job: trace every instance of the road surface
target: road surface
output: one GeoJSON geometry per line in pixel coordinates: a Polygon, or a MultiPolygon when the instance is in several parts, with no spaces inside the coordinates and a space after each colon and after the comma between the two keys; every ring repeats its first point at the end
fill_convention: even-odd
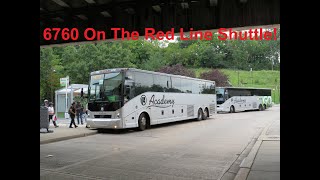
{"type": "Polygon", "coordinates": [[[280,106],[276,106],[264,111],[257,111],[234,113],[219,114],[204,121],[187,121],[155,126],[150,129],[143,131],[106,132],[95,135],[48,144],[40,145],[40,179],[75,179],[79,180],[86,179],[135,179],[139,180],[150,179],[232,179],[232,168],[236,171],[237,167],[233,166],[239,157],[253,140],[258,137],[264,127],[273,122],[280,119],[280,106]]]}

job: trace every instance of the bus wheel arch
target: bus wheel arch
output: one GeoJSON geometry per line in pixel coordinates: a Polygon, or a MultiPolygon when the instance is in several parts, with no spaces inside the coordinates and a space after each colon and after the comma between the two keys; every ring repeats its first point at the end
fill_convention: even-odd
{"type": "Polygon", "coordinates": [[[205,110],[204,108],[202,119],[205,120],[209,117],[209,111],[207,107],[205,107],[205,110]]]}
{"type": "Polygon", "coordinates": [[[230,108],[230,113],[235,113],[235,109],[233,105],[231,105],[230,108]]]}
{"type": "Polygon", "coordinates": [[[150,121],[151,121],[149,113],[145,112],[145,113],[147,117],[147,126],[146,127],[147,129],[150,128],[151,124],[150,121]]]}
{"type": "Polygon", "coordinates": [[[146,112],[141,112],[138,119],[138,130],[142,131],[150,127],[150,117],[148,113],[146,112]]]}

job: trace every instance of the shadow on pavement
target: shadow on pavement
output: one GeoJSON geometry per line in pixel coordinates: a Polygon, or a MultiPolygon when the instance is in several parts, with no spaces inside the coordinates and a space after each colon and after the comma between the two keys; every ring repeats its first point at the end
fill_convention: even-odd
{"type": "MultiPolygon", "coordinates": [[[[198,120],[192,119],[188,119],[190,120],[185,120],[174,122],[170,122],[162,124],[153,125],[149,128],[143,131],[147,131],[149,130],[163,128],[170,126],[186,124],[196,122],[198,122],[198,120]]],[[[99,133],[116,134],[124,134],[138,132],[143,132],[141,131],[140,131],[135,128],[130,128],[128,129],[97,129],[98,134],[99,133]]],[[[206,120],[215,120],[212,118],[208,119],[206,120]]],[[[204,121],[206,121],[205,119],[204,121]]]]}

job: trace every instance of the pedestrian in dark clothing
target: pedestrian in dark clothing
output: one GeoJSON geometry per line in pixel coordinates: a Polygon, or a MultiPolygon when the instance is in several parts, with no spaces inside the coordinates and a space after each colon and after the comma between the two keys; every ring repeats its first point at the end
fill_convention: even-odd
{"type": "Polygon", "coordinates": [[[73,128],[72,125],[72,123],[75,127],[75,128],[79,127],[75,124],[75,119],[74,121],[76,113],[75,102],[73,102],[69,109],[69,113],[71,120],[69,127],[69,128],[73,128]]]}
{"type": "Polygon", "coordinates": [[[77,102],[76,109],[76,113],[78,126],[80,124],[79,117],[81,120],[81,124],[83,124],[83,119],[82,118],[83,112],[83,108],[80,102],[77,102]]]}

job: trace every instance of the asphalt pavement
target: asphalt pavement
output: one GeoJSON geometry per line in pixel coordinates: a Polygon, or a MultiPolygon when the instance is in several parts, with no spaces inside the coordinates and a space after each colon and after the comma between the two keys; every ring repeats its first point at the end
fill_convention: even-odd
{"type": "Polygon", "coordinates": [[[129,130],[121,132],[107,131],[99,134],[95,129],[89,129],[82,125],[77,128],[68,129],[69,120],[57,120],[60,127],[56,128],[51,124],[52,133],[40,133],[40,179],[168,179],[220,179],[224,180],[239,179],[279,179],[280,169],[280,145],[280,106],[275,106],[267,110],[235,113],[219,114],[204,121],[186,121],[155,126],[145,131],[139,131],[129,130]]]}

